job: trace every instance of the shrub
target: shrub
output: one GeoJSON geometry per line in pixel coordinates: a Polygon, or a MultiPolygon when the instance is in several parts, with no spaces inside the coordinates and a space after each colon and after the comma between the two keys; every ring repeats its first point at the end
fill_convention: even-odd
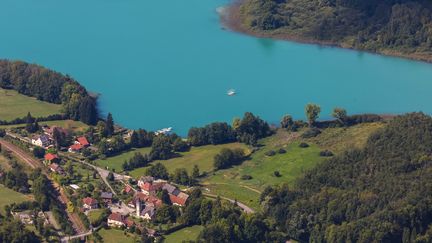
{"type": "Polygon", "coordinates": [[[322,132],[318,129],[316,128],[311,128],[307,130],[300,136],[303,138],[312,138],[317,136],[322,132]]]}
{"type": "Polygon", "coordinates": [[[309,146],[309,144],[308,144],[304,142],[303,142],[299,144],[299,147],[304,148],[310,147],[309,146]]]}
{"type": "Polygon", "coordinates": [[[274,171],[273,175],[274,173],[274,176],[279,177],[281,177],[281,175],[279,171],[274,171]]]}
{"type": "Polygon", "coordinates": [[[331,151],[327,150],[324,150],[320,152],[320,156],[325,157],[330,157],[334,155],[331,151]]]}
{"type": "Polygon", "coordinates": [[[285,149],[281,148],[278,150],[279,155],[280,154],[283,154],[287,152],[285,149]]]}
{"type": "Polygon", "coordinates": [[[272,156],[276,155],[276,152],[274,150],[270,150],[264,153],[266,154],[264,155],[268,156],[272,156]]]}
{"type": "Polygon", "coordinates": [[[242,175],[241,178],[241,180],[251,180],[253,177],[250,175],[242,175]]]}

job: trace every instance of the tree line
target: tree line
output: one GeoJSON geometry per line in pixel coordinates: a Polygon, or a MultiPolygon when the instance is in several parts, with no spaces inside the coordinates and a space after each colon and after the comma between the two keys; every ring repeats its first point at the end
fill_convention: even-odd
{"type": "Polygon", "coordinates": [[[86,89],[76,81],[70,77],[35,64],[31,64],[19,61],[0,60],[0,87],[6,89],[13,89],[24,95],[35,97],[39,100],[57,104],[62,104],[65,115],[71,119],[81,121],[87,124],[95,125],[98,119],[98,114],[96,98],[90,96],[86,89]]]}

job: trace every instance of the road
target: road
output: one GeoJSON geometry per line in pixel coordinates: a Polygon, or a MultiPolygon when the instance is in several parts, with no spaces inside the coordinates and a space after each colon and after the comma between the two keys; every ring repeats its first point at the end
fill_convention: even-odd
{"type": "MultiPolygon", "coordinates": [[[[28,154],[17,146],[3,139],[0,139],[0,143],[4,149],[5,148],[18,156],[21,160],[25,162],[31,167],[35,169],[38,168],[43,168],[43,164],[39,161],[28,154]]],[[[67,212],[70,223],[71,221],[76,232],[81,233],[85,231],[85,228],[79,217],[75,212],[71,214],[67,212]]],[[[62,187],[55,182],[44,172],[51,181],[54,187],[59,193],[58,199],[67,209],[67,204],[69,200],[63,190],[62,187]]]]}
{"type": "MultiPolygon", "coordinates": [[[[245,213],[253,213],[256,211],[246,205],[242,203],[232,199],[220,196],[219,197],[222,199],[226,200],[234,204],[235,202],[241,208],[242,208],[245,213]]],[[[207,193],[203,193],[203,195],[209,197],[213,198],[217,198],[219,196],[218,195],[211,194],[207,193]]]]}
{"type": "MultiPolygon", "coordinates": [[[[118,195],[117,194],[110,184],[107,179],[107,177],[110,171],[106,170],[103,169],[92,164],[86,162],[82,160],[76,160],[79,162],[86,165],[91,167],[97,171],[101,178],[111,191],[114,195],[118,195]]],[[[115,181],[116,180],[121,180],[125,177],[116,173],[113,173],[115,181]]]]}
{"type": "Polygon", "coordinates": [[[83,237],[90,235],[100,227],[98,227],[93,229],[93,228],[86,232],[79,234],[76,235],[63,237],[61,240],[61,242],[65,243],[71,240],[83,237]]]}

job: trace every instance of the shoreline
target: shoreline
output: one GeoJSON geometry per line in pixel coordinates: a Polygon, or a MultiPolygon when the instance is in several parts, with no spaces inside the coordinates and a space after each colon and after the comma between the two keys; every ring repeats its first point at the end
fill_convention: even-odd
{"type": "Polygon", "coordinates": [[[268,38],[276,40],[290,41],[305,44],[319,45],[320,46],[331,47],[357,51],[384,56],[400,58],[427,63],[432,63],[432,57],[426,57],[422,55],[417,53],[411,54],[407,54],[392,50],[388,49],[375,52],[373,51],[362,49],[358,49],[344,46],[343,43],[341,43],[330,41],[323,41],[310,38],[303,37],[282,33],[259,32],[247,27],[242,24],[242,20],[239,8],[240,8],[242,0],[234,0],[233,2],[223,7],[223,11],[219,12],[220,21],[223,27],[227,30],[242,34],[259,38],[268,38]]]}

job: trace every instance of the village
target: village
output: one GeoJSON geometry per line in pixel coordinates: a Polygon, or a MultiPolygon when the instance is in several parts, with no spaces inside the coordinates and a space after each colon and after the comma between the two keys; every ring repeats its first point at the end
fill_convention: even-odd
{"type": "MultiPolygon", "coordinates": [[[[187,205],[189,196],[186,192],[181,190],[177,185],[166,180],[144,175],[137,179],[110,171],[92,164],[88,154],[94,154],[98,152],[98,147],[93,145],[84,134],[76,134],[72,131],[58,126],[48,126],[44,125],[35,133],[27,133],[21,129],[15,129],[7,130],[7,141],[13,144],[27,145],[35,156],[40,158],[44,169],[49,172],[50,177],[61,186],[60,192],[65,194],[67,198],[64,202],[69,214],[77,214],[85,226],[76,225],[74,229],[81,238],[92,233],[101,227],[117,228],[133,233],[140,233],[145,232],[150,237],[158,237],[158,229],[155,221],[158,211],[168,206],[177,208],[179,210],[187,205]],[[69,144],[60,144],[62,138],[69,138],[69,144]],[[41,147],[45,152],[43,156],[37,155],[41,147]],[[83,156],[86,152],[88,156],[83,156]]],[[[43,219],[46,224],[57,224],[53,218],[49,220],[42,211],[36,214],[28,210],[18,210],[10,212],[25,225],[32,225],[37,220],[43,219]]],[[[127,139],[130,135],[131,131],[122,131],[123,137],[127,139]]],[[[75,238],[64,236],[64,241],[71,240],[75,238]]]]}

